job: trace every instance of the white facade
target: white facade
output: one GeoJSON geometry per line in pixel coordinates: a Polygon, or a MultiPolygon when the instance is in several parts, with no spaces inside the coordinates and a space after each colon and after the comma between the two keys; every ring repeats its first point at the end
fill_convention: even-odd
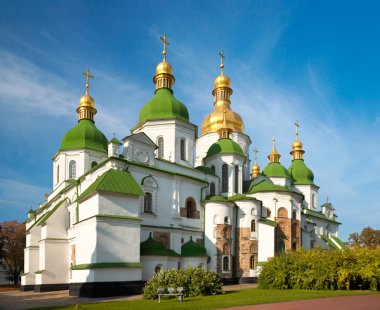
{"type": "Polygon", "coordinates": [[[39,291],[70,288],[70,294],[84,296],[104,296],[134,292],[160,268],[185,268],[189,266],[201,267],[218,272],[225,281],[253,281],[261,265],[281,251],[287,251],[298,247],[311,248],[318,244],[325,248],[339,247],[338,225],[332,204],[325,204],[321,212],[318,207],[318,187],[314,185],[296,185],[291,177],[275,176],[261,177],[251,180],[249,155],[250,137],[244,133],[232,133],[223,139],[230,139],[235,151],[221,149],[207,157],[209,148],[219,141],[219,134],[214,131],[197,138],[197,126],[181,118],[148,119],[134,128],[133,133],[122,140],[112,139],[104,148],[104,152],[86,147],[75,149],[60,150],[53,158],[53,191],[26,222],[25,273],[22,277],[22,287],[39,291]]]}

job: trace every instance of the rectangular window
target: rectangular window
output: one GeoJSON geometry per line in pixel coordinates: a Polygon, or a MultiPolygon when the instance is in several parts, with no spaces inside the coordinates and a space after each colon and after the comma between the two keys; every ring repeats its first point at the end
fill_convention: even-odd
{"type": "Polygon", "coordinates": [[[180,156],[181,160],[186,160],[186,143],[185,139],[182,138],[180,141],[180,156]]]}

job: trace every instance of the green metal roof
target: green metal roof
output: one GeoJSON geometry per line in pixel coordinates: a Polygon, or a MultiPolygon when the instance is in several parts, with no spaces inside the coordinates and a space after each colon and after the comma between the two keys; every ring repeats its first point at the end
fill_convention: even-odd
{"type": "Polygon", "coordinates": [[[145,241],[140,243],[140,255],[143,256],[179,256],[176,252],[170,249],[168,249],[161,243],[153,239],[150,232],[149,238],[145,241]]]}
{"type": "Polygon", "coordinates": [[[101,131],[97,129],[93,121],[85,119],[79,121],[77,125],[68,131],[63,138],[60,147],[59,151],[81,149],[86,148],[94,150],[101,152],[107,153],[108,145],[108,140],[101,131]]]}
{"type": "Polygon", "coordinates": [[[114,137],[108,142],[113,142],[121,145],[123,143],[121,141],[114,137]]]}
{"type": "Polygon", "coordinates": [[[181,256],[184,257],[207,257],[206,249],[192,240],[192,237],[190,237],[190,240],[186,243],[182,245],[181,250],[181,256]]]}
{"type": "Polygon", "coordinates": [[[262,219],[258,221],[259,223],[267,225],[274,227],[277,227],[277,223],[274,221],[267,219],[262,219]]]}
{"type": "Polygon", "coordinates": [[[321,218],[322,219],[333,222],[338,224],[342,224],[341,223],[333,219],[330,219],[325,216],[321,211],[316,211],[308,209],[304,209],[304,213],[313,217],[321,218]]]}
{"type": "Polygon", "coordinates": [[[314,185],[314,174],[305,164],[303,159],[296,159],[292,161],[292,163],[289,168],[289,172],[294,181],[294,184],[299,185],[314,185]]]}
{"type": "Polygon", "coordinates": [[[264,169],[261,174],[264,176],[269,177],[286,177],[291,178],[291,177],[288,170],[282,165],[279,163],[269,163],[264,169]]]}
{"type": "Polygon", "coordinates": [[[339,245],[341,249],[345,249],[347,248],[346,244],[345,244],[338,238],[334,236],[332,236],[331,239],[332,239],[339,245]]]}
{"type": "Polygon", "coordinates": [[[142,123],[149,120],[166,119],[171,119],[178,118],[189,122],[189,114],[186,106],[174,97],[172,90],[166,88],[162,88],[157,90],[153,98],[141,109],[139,117],[139,122],[142,123]]]}
{"type": "Polygon", "coordinates": [[[206,166],[198,166],[194,168],[198,170],[199,170],[207,174],[214,175],[216,174],[211,170],[212,169],[206,166]]]}
{"type": "Polygon", "coordinates": [[[320,236],[330,247],[334,248],[338,248],[338,247],[330,238],[325,235],[320,235],[320,236]]]}
{"type": "Polygon", "coordinates": [[[144,192],[139,185],[132,175],[128,172],[118,170],[114,169],[110,169],[100,176],[79,196],[78,201],[95,191],[102,191],[118,193],[133,195],[143,196],[144,192]]]}
{"type": "Polygon", "coordinates": [[[225,197],[218,195],[210,196],[206,198],[203,202],[203,203],[210,202],[232,202],[244,200],[252,200],[256,201],[258,200],[254,197],[249,196],[241,194],[236,194],[234,195],[229,197],[225,197]]]}
{"type": "Polygon", "coordinates": [[[265,179],[260,182],[256,184],[251,184],[249,189],[248,192],[249,193],[268,192],[276,191],[277,192],[290,192],[300,194],[292,190],[291,188],[284,186],[274,184],[270,181],[266,179],[265,179]]]}
{"type": "Polygon", "coordinates": [[[224,154],[238,154],[242,156],[245,156],[243,151],[238,143],[235,142],[229,138],[221,138],[215,143],[211,145],[207,153],[206,157],[208,157],[219,153],[224,154]]]}

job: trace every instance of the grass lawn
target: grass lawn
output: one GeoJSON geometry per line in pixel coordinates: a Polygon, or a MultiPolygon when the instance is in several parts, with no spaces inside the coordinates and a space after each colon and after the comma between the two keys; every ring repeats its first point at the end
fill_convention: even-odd
{"type": "Polygon", "coordinates": [[[184,302],[180,303],[175,298],[161,300],[160,305],[157,300],[140,300],[126,301],[108,302],[76,305],[64,307],[44,308],[45,309],[105,309],[109,310],[118,309],[126,309],[130,310],[137,309],[209,309],[250,305],[279,302],[317,298],[356,295],[365,295],[372,294],[375,292],[363,291],[328,291],[306,290],[266,290],[257,288],[239,291],[225,292],[227,294],[215,296],[201,296],[185,298],[184,302]]]}

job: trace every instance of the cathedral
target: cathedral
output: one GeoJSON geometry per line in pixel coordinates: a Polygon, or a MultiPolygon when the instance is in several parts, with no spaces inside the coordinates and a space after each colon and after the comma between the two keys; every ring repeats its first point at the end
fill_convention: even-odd
{"type": "Polygon", "coordinates": [[[95,125],[96,106],[89,92],[91,73],[86,71],[86,90],[77,107],[78,123],[65,134],[57,151],[53,157],[52,173],[53,179],[52,191],[36,209],[28,211],[24,271],[21,290],[45,291],[67,289],[72,296],[97,297],[140,293],[145,282],[159,269],[198,267],[218,272],[224,283],[247,283],[256,281],[261,268],[270,259],[282,251],[291,251],[299,248],[310,249],[319,246],[326,249],[345,247],[338,237],[339,222],[333,206],[329,201],[318,206],[318,187],[314,182],[314,175],[305,162],[303,145],[299,139],[299,126],[297,121],[295,140],[289,149],[293,161],[288,169],[281,164],[274,137],[266,167],[261,171],[257,161],[255,148],[252,168],[249,156],[250,138],[244,131],[244,124],[240,115],[231,109],[232,88],[230,79],[224,72],[223,55],[221,51],[220,75],[215,78],[213,91],[213,110],[204,120],[198,134],[198,125],[189,122],[189,108],[174,96],[173,87],[175,80],[172,68],[166,58],[167,37],[163,35],[163,60],[157,65],[154,77],[155,91],[151,100],[142,106],[136,124],[129,134],[120,140],[115,137],[108,139],[95,125]]]}

